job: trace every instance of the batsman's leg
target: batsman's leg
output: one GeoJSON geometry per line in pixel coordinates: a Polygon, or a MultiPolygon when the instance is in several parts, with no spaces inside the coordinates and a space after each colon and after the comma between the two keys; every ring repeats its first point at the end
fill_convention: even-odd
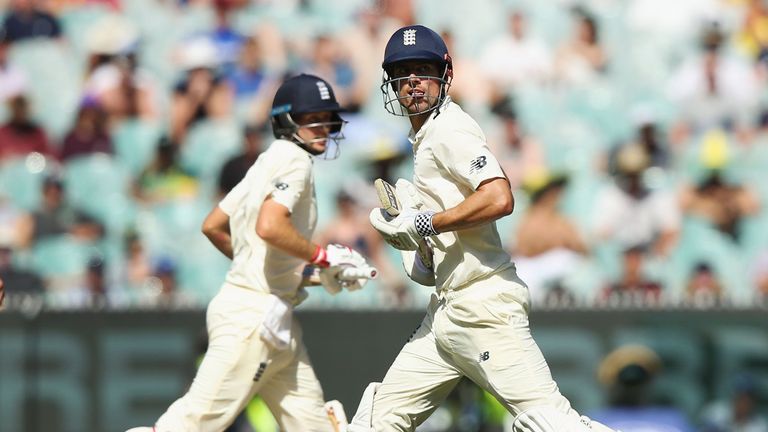
{"type": "Polygon", "coordinates": [[[261,341],[257,329],[262,319],[260,310],[249,302],[235,301],[219,294],[210,304],[207,315],[209,331],[209,346],[192,384],[187,393],[171,405],[155,424],[155,432],[218,432],[224,430],[235,418],[255,392],[259,383],[255,382],[255,377],[262,374],[270,352],[268,346],[261,341]]]}
{"type": "Polygon", "coordinates": [[[293,333],[298,342],[295,355],[291,361],[270,378],[267,384],[262,387],[260,394],[275,417],[281,430],[288,432],[334,432],[334,425],[326,412],[323,391],[311,365],[305,345],[301,340],[301,331],[300,324],[294,319],[292,326],[293,333]]]}
{"type": "Polygon", "coordinates": [[[363,399],[374,393],[370,406],[363,400],[357,413],[350,424],[349,432],[366,432],[413,431],[420,424],[425,421],[446,397],[458,382],[462,375],[452,364],[449,355],[437,346],[433,332],[431,314],[428,314],[419,328],[397,356],[380,385],[367,388],[363,399]]]}

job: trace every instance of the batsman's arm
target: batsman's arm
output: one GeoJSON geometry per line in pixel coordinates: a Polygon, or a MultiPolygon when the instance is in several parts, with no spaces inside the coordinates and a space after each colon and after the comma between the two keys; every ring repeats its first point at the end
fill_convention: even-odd
{"type": "Polygon", "coordinates": [[[511,214],[514,208],[514,200],[509,182],[506,178],[496,177],[482,182],[475,191],[463,201],[456,206],[435,214],[432,220],[433,226],[437,232],[445,232],[466,229],[481,225],[511,214]]]}
{"type": "Polygon", "coordinates": [[[231,259],[233,258],[233,251],[231,241],[231,237],[229,225],[229,217],[217,204],[207,216],[204,221],[201,229],[203,233],[216,248],[226,256],[231,259]]]}
{"type": "Polygon", "coordinates": [[[266,198],[260,210],[256,225],[256,231],[257,235],[270,245],[284,252],[296,257],[310,262],[314,259],[319,246],[313,243],[300,234],[291,222],[289,209],[283,205],[276,202],[271,196],[266,198]]]}

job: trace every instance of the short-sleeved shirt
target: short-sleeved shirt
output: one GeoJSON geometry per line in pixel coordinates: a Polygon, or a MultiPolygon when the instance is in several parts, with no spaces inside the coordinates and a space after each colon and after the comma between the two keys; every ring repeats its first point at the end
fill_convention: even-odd
{"type": "Polygon", "coordinates": [[[256,225],[263,202],[270,194],[274,201],[289,209],[292,224],[302,236],[310,239],[317,223],[316,201],[312,171],[313,161],[312,156],[293,142],[277,139],[258,158],[241,182],[232,189],[218,205],[229,217],[233,251],[233,261],[226,277],[227,282],[245,288],[276,295],[287,300],[293,300],[302,278],[301,272],[304,261],[268,245],[256,232],[256,225]]]}
{"type": "MultiPolygon", "coordinates": [[[[486,180],[506,177],[498,161],[487,146],[486,139],[477,123],[448,97],[415,135],[412,130],[410,137],[414,153],[414,175],[413,182],[427,208],[437,211],[442,211],[456,206],[472,194],[486,180]]],[[[504,249],[495,222],[467,229],[442,233],[432,237],[435,244],[434,252],[436,284],[438,291],[460,289],[472,282],[506,270],[515,271],[510,256],[504,249]]]]}

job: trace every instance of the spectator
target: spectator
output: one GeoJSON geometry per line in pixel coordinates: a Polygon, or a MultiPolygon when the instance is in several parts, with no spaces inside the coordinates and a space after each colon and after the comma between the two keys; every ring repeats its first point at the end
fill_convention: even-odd
{"type": "Polygon", "coordinates": [[[45,288],[43,281],[39,276],[32,272],[15,267],[13,261],[13,255],[16,246],[14,242],[14,234],[11,228],[3,224],[0,228],[0,280],[4,281],[6,294],[10,297],[17,295],[32,294],[44,294],[45,288]]]}
{"type": "Polygon", "coordinates": [[[679,409],[657,405],[651,397],[652,383],[661,370],[662,364],[657,354],[647,347],[640,345],[624,345],[609,353],[600,364],[598,372],[599,381],[608,391],[608,407],[589,414],[591,418],[621,432],[644,432],[653,431],[676,432],[693,432],[694,429],[685,415],[679,409]]]}
{"type": "Polygon", "coordinates": [[[521,11],[515,11],[509,14],[507,32],[489,42],[480,54],[479,65],[496,88],[496,93],[500,95],[520,85],[534,83],[543,83],[551,77],[553,66],[552,53],[544,42],[530,35],[527,27],[528,23],[525,14],[521,11]]]}
{"type": "Polygon", "coordinates": [[[764,304],[768,304],[768,248],[764,252],[759,255],[752,266],[752,279],[755,285],[757,298],[764,304]]]}
{"type": "Polygon", "coordinates": [[[11,43],[30,38],[59,38],[62,33],[61,26],[55,17],[37,5],[36,3],[42,3],[35,0],[11,0],[10,12],[5,17],[2,31],[5,31],[5,37],[11,43]]]}
{"type": "Polygon", "coordinates": [[[156,80],[147,70],[140,67],[138,59],[139,32],[131,22],[117,15],[109,15],[96,22],[87,34],[86,45],[89,52],[88,74],[85,84],[86,97],[94,97],[106,111],[110,126],[126,119],[137,119],[151,120],[156,118],[159,113],[160,97],[156,80]]]}
{"type": "Polygon", "coordinates": [[[599,37],[598,24],[594,16],[584,9],[576,8],[572,13],[575,25],[572,37],[559,47],[555,55],[554,64],[555,73],[557,78],[567,84],[585,84],[591,82],[600,74],[606,70],[607,56],[599,37]]]}
{"type": "Polygon", "coordinates": [[[223,165],[219,174],[218,186],[220,195],[224,196],[239,183],[256,160],[262,151],[263,136],[266,132],[266,124],[244,127],[243,148],[241,153],[232,157],[223,165]]]}
{"type": "Polygon", "coordinates": [[[743,21],[737,35],[737,44],[748,56],[763,64],[763,68],[768,67],[768,7],[763,0],[748,0],[743,21]]]}
{"type": "Polygon", "coordinates": [[[489,138],[489,144],[499,160],[510,182],[510,186],[514,190],[522,186],[523,178],[536,172],[546,165],[546,161],[542,145],[537,138],[527,132],[519,120],[513,101],[509,97],[505,97],[492,106],[492,111],[501,121],[501,130],[498,136],[489,138]]]}
{"type": "Polygon", "coordinates": [[[483,73],[478,64],[472,57],[456,55],[460,52],[456,46],[455,39],[452,32],[445,30],[441,32],[441,36],[446,44],[449,53],[453,53],[452,61],[454,70],[460,70],[462,73],[453,77],[450,88],[452,99],[461,105],[465,105],[470,109],[486,108],[491,102],[493,89],[491,85],[488,81],[476,78],[483,75],[483,73]]]}
{"type": "Polygon", "coordinates": [[[196,196],[198,189],[197,180],[180,167],[177,160],[178,148],[166,137],[162,137],[158,143],[154,160],[150,164],[140,175],[134,190],[137,199],[150,204],[164,202],[179,199],[190,198],[196,196]]]}
{"type": "Polygon", "coordinates": [[[530,204],[521,218],[514,235],[514,259],[520,276],[528,285],[533,303],[541,303],[550,295],[549,291],[561,289],[561,281],[580,264],[583,256],[588,253],[587,245],[575,225],[560,211],[559,207],[567,181],[564,175],[539,174],[530,176],[523,185],[530,196],[530,204]]]}
{"type": "Polygon", "coordinates": [[[32,240],[33,244],[43,239],[64,234],[69,234],[83,241],[94,241],[102,237],[104,233],[104,228],[92,218],[69,204],[65,201],[64,185],[58,177],[52,175],[45,178],[43,185],[43,199],[41,207],[32,214],[32,240]]]}
{"type": "Polygon", "coordinates": [[[175,143],[182,144],[190,127],[201,120],[226,118],[230,114],[233,104],[233,93],[229,85],[219,74],[217,70],[219,63],[215,47],[212,42],[205,38],[198,37],[186,43],[181,50],[181,64],[185,71],[184,78],[176,85],[171,105],[171,140],[175,143]]]}
{"type": "Polygon", "coordinates": [[[747,373],[739,373],[733,379],[730,400],[721,400],[712,402],[705,407],[702,414],[702,432],[768,432],[768,419],[759,409],[760,392],[757,378],[747,373]]]}
{"type": "Polygon", "coordinates": [[[710,264],[706,262],[698,262],[692,270],[686,289],[687,300],[694,305],[701,307],[709,307],[721,303],[725,294],[724,290],[721,283],[716,276],[710,264]]]}
{"type": "Polygon", "coordinates": [[[18,95],[9,100],[10,120],[0,128],[0,161],[16,157],[24,156],[33,152],[37,152],[49,156],[53,155],[45,130],[30,118],[28,99],[22,95],[18,95]]]}
{"type": "Polygon", "coordinates": [[[152,265],[141,238],[136,232],[128,232],[125,237],[125,266],[123,280],[129,290],[134,290],[138,289],[144,285],[152,273],[152,265]]]}
{"type": "Polygon", "coordinates": [[[325,79],[331,84],[340,103],[347,111],[358,112],[367,98],[368,94],[360,94],[356,92],[356,82],[360,72],[354,69],[354,65],[344,45],[331,35],[327,34],[319,34],[315,38],[311,47],[307,53],[308,57],[300,69],[325,79]]]}
{"type": "Polygon", "coordinates": [[[73,157],[82,156],[94,153],[104,153],[113,154],[112,142],[107,127],[107,120],[106,113],[98,101],[93,98],[86,98],[81,104],[73,128],[65,137],[60,152],[60,159],[65,162],[73,157]]]}
{"type": "Polygon", "coordinates": [[[231,20],[232,13],[238,8],[243,6],[241,0],[213,0],[212,3],[216,18],[215,29],[208,35],[215,46],[219,61],[225,72],[230,71],[234,65],[237,59],[245,38],[232,27],[231,20]]]}
{"type": "Polygon", "coordinates": [[[692,216],[704,219],[721,232],[731,237],[734,241],[738,241],[738,230],[739,224],[745,217],[753,215],[759,211],[760,205],[756,195],[748,186],[735,182],[727,182],[722,171],[718,169],[709,171],[705,177],[695,186],[689,186],[682,188],[680,200],[682,209],[686,216],[692,216]]]}
{"type": "Polygon", "coordinates": [[[622,256],[623,260],[619,279],[611,284],[603,290],[598,299],[600,303],[618,304],[624,306],[639,306],[644,307],[658,305],[662,295],[662,287],[659,282],[648,277],[645,272],[646,250],[644,246],[640,245],[625,249],[622,256]]]}
{"type": "Polygon", "coordinates": [[[662,189],[649,189],[643,181],[643,174],[650,164],[650,157],[643,146],[633,143],[620,148],[615,157],[615,170],[614,183],[605,186],[598,194],[594,212],[594,233],[599,242],[614,242],[624,249],[637,245],[647,245],[653,255],[664,257],[669,255],[676,243],[679,236],[681,221],[681,215],[673,194],[662,189]]]}
{"type": "Polygon", "coordinates": [[[265,83],[270,78],[266,67],[262,59],[261,42],[257,36],[252,36],[245,39],[239,52],[236,63],[226,77],[232,84],[235,96],[238,100],[257,97],[265,88],[265,83]]]}
{"type": "Polygon", "coordinates": [[[11,46],[10,42],[5,36],[0,28],[0,103],[5,103],[10,99],[20,95],[24,93],[27,87],[27,79],[23,72],[8,61],[8,54],[11,46]]]}
{"type": "MultiPolygon", "coordinates": [[[[671,157],[668,144],[663,137],[662,133],[659,129],[659,122],[657,116],[651,108],[642,106],[638,106],[629,111],[635,132],[635,142],[643,147],[649,158],[648,167],[655,167],[665,169],[670,168],[671,161],[671,157]]],[[[611,159],[615,161],[615,156],[611,159]]]]}
{"type": "Polygon", "coordinates": [[[721,128],[742,131],[750,128],[758,103],[759,85],[751,65],[743,63],[739,59],[727,56],[721,52],[725,36],[717,25],[713,25],[705,30],[701,39],[701,51],[697,57],[683,63],[672,75],[668,83],[668,96],[680,108],[682,124],[675,127],[693,128],[693,133],[712,128],[721,128]]]}
{"type": "Polygon", "coordinates": [[[32,236],[32,223],[30,215],[20,209],[5,196],[3,192],[0,192],[0,226],[0,230],[5,229],[9,231],[4,233],[11,236],[10,240],[6,237],[5,241],[10,243],[13,248],[18,249],[29,247],[28,241],[32,236]]]}
{"type": "Polygon", "coordinates": [[[410,304],[411,299],[407,288],[403,283],[396,270],[386,256],[382,239],[369,223],[368,216],[359,205],[359,201],[352,192],[341,189],[336,193],[336,214],[334,218],[327,222],[324,229],[317,234],[316,241],[320,244],[339,244],[346,245],[358,251],[374,266],[378,268],[383,286],[381,293],[381,304],[397,308],[402,308],[410,304]]]}

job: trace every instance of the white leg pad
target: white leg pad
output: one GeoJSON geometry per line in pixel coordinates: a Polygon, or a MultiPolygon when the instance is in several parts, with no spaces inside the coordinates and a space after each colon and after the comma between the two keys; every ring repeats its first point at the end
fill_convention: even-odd
{"type": "Polygon", "coordinates": [[[372,422],[372,418],[374,397],[381,383],[375,382],[369,384],[365,389],[356,413],[352,421],[349,425],[347,432],[373,432],[372,422]]]}

